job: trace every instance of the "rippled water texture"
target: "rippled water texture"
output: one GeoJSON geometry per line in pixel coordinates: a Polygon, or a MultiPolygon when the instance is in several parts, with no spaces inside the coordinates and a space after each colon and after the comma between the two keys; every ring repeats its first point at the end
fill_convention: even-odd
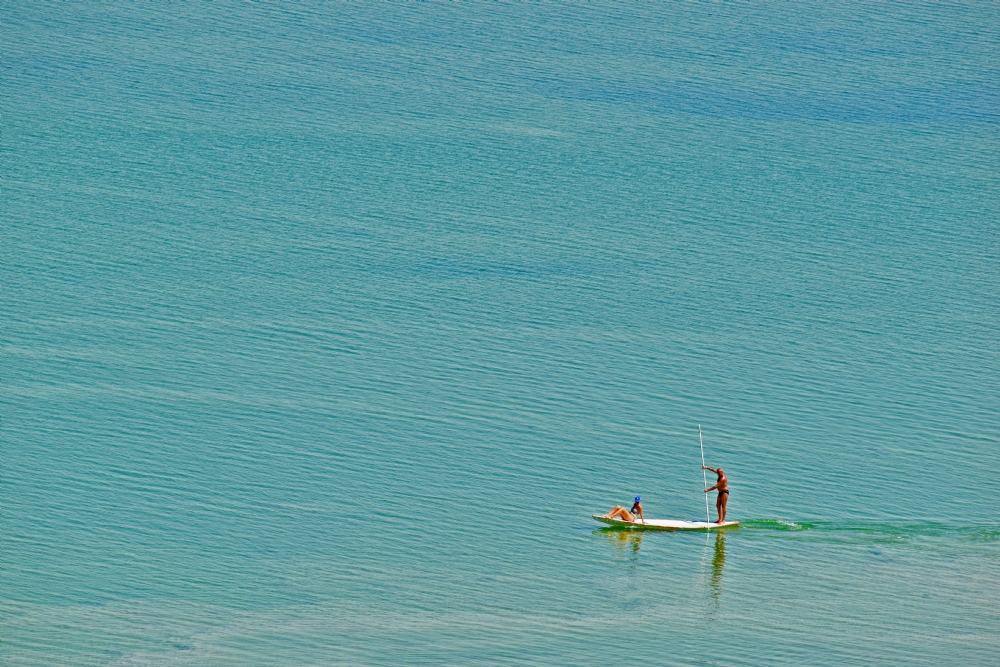
{"type": "Polygon", "coordinates": [[[1000,647],[1000,481],[1000,78],[995,4],[831,4],[293,5],[4,4],[2,32],[2,511],[0,515],[0,661],[5,665],[611,665],[992,664],[1000,647]],[[723,534],[641,533],[604,529],[589,516],[641,493],[648,517],[703,519],[698,424],[710,464],[723,466],[731,479],[730,517],[744,524],[723,534]]]}

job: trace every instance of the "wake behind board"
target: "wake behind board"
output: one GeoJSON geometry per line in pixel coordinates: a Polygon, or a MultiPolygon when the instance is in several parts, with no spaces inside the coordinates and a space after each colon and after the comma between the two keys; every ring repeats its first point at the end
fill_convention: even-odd
{"type": "Polygon", "coordinates": [[[664,519],[649,519],[644,522],[640,521],[629,522],[618,518],[613,519],[600,515],[592,515],[596,520],[613,526],[632,529],[659,530],[675,531],[680,530],[711,530],[739,526],[739,521],[728,521],[721,524],[697,521],[670,520],[664,519]]]}

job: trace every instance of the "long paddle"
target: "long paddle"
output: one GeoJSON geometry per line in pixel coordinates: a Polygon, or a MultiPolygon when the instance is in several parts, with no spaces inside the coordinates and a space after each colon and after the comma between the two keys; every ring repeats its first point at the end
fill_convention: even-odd
{"type": "MultiPolygon", "coordinates": [[[[699,433],[699,441],[701,453],[703,475],[704,487],[702,488],[707,488],[707,474],[705,471],[705,463],[701,428],[699,423],[698,427],[699,433]]],[[[711,523],[710,518],[709,501],[707,493],[705,493],[706,513],[706,523],[711,523]]],[[[706,527],[706,531],[708,531],[709,527],[706,527]]]]}

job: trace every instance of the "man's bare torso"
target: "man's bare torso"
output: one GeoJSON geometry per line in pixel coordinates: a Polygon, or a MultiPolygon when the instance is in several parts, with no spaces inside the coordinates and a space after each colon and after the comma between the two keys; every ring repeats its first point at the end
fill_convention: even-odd
{"type": "Polygon", "coordinates": [[[724,473],[718,473],[717,490],[721,492],[724,491],[728,491],[728,479],[724,473]]]}

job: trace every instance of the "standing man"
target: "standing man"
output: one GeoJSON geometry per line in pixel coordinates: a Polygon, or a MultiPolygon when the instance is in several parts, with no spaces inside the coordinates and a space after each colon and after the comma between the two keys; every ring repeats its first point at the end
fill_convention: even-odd
{"type": "Polygon", "coordinates": [[[725,520],[727,506],[729,495],[728,480],[721,468],[715,469],[703,465],[703,469],[712,471],[717,474],[718,478],[717,484],[705,490],[706,493],[714,490],[718,490],[716,505],[718,516],[718,524],[722,524],[725,520]]]}

